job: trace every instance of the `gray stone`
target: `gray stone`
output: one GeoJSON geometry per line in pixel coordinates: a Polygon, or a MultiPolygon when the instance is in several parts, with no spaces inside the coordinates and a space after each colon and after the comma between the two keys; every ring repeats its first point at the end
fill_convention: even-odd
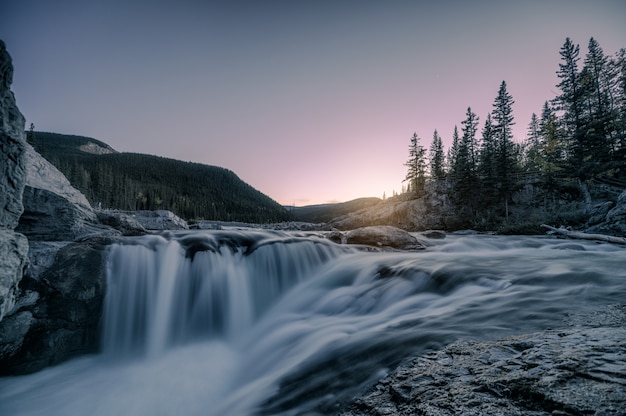
{"type": "Polygon", "coordinates": [[[607,214],[615,204],[614,202],[610,201],[606,201],[602,203],[595,205],[590,213],[590,217],[587,223],[590,225],[595,225],[600,223],[605,220],[607,214]]]}
{"type": "Polygon", "coordinates": [[[326,238],[331,241],[338,244],[343,244],[345,243],[344,234],[339,231],[335,229],[326,235],[326,238]]]}
{"type": "Polygon", "coordinates": [[[96,231],[91,226],[99,222],[94,212],[81,205],[77,205],[60,195],[46,189],[27,186],[24,191],[24,205],[25,209],[16,230],[24,234],[33,240],[64,241],[72,241],[96,231]]]}
{"type": "Polygon", "coordinates": [[[13,310],[18,290],[18,286],[27,263],[28,243],[24,236],[13,231],[16,227],[23,210],[22,200],[26,177],[25,166],[25,145],[24,128],[25,120],[16,105],[15,98],[10,88],[12,82],[13,72],[12,60],[6,49],[4,42],[0,41],[0,321],[13,310]]]}
{"type": "MultiPolygon", "coordinates": [[[[586,229],[585,231],[589,233],[599,233],[622,237],[626,236],[626,190],[619,195],[613,207],[608,211],[601,222],[586,229]]],[[[591,223],[592,219],[588,222],[591,223]]]]}
{"type": "Polygon", "coordinates": [[[61,247],[56,252],[52,266],[41,273],[38,281],[27,276],[22,283],[24,300],[15,314],[0,322],[0,369],[2,375],[29,373],[83,354],[97,352],[100,336],[99,328],[105,292],[106,256],[106,248],[112,241],[108,238],[92,238],[78,243],[71,243],[61,247]]]}
{"type": "Polygon", "coordinates": [[[0,230],[0,322],[5,315],[12,311],[15,304],[18,291],[18,286],[28,262],[27,258],[28,248],[28,242],[25,236],[15,232],[6,230],[0,230]]]}
{"type": "Polygon", "coordinates": [[[15,355],[22,347],[24,339],[30,328],[34,320],[32,313],[27,311],[14,314],[8,317],[0,323],[2,327],[2,331],[0,331],[0,357],[9,357],[15,355]]]}
{"type": "Polygon", "coordinates": [[[188,223],[170,211],[164,210],[148,211],[140,210],[132,213],[133,216],[145,229],[157,231],[168,230],[185,230],[189,229],[188,223]]]}
{"type": "Polygon", "coordinates": [[[94,232],[93,226],[99,223],[98,219],[86,198],[81,192],[74,188],[61,172],[27,144],[25,152],[26,184],[23,195],[24,212],[16,229],[34,240],[66,240],[71,241],[94,232]]]}
{"type": "MultiPolygon", "coordinates": [[[[24,168],[24,154],[25,144],[21,141],[14,138],[0,131],[0,229],[14,229],[17,225],[23,210],[22,198],[26,175],[24,168]]],[[[3,109],[3,104],[0,109],[3,109]]]]}
{"type": "Polygon", "coordinates": [[[372,226],[368,227],[364,227],[349,231],[343,235],[347,244],[356,244],[373,246],[378,247],[388,247],[403,250],[419,250],[425,248],[417,239],[407,232],[398,228],[391,226],[372,226]]]}
{"type": "Polygon", "coordinates": [[[23,160],[24,156],[25,136],[24,131],[25,119],[17,107],[14,95],[10,89],[13,76],[12,60],[6,49],[5,43],[0,40],[0,229],[14,229],[23,210],[21,201],[25,180],[25,172],[23,160]]]}
{"type": "Polygon", "coordinates": [[[97,217],[102,224],[109,226],[121,232],[122,235],[127,236],[136,236],[145,234],[147,232],[143,225],[130,214],[122,212],[106,210],[108,211],[96,211],[97,217]]]}
{"type": "Polygon", "coordinates": [[[432,239],[445,239],[446,235],[445,231],[439,230],[429,230],[419,233],[422,235],[427,238],[432,239]]]}
{"type": "Polygon", "coordinates": [[[551,330],[494,341],[479,342],[469,341],[457,342],[439,351],[417,357],[401,366],[366,393],[352,402],[342,415],[395,415],[399,414],[440,415],[543,415],[622,414],[626,408],[626,349],[625,306],[619,305],[621,319],[614,319],[610,324],[605,321],[600,327],[580,327],[551,330]]]}
{"type": "Polygon", "coordinates": [[[68,179],[53,165],[42,156],[30,145],[26,144],[24,157],[27,175],[26,176],[26,186],[36,189],[43,189],[53,193],[61,197],[81,209],[88,212],[95,219],[91,205],[83,194],[71,185],[68,179]]]}

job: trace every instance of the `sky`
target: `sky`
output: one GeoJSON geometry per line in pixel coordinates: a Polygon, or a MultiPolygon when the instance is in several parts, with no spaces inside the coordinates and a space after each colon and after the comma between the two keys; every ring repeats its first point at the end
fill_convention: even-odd
{"type": "Polygon", "coordinates": [[[416,131],[423,147],[429,147],[436,128],[448,149],[455,124],[460,128],[468,106],[480,117],[480,130],[504,79],[514,100],[515,141],[523,142],[532,112],[540,114],[543,103],[558,95],[556,72],[560,61],[559,51],[567,36],[580,46],[583,59],[590,36],[597,40],[607,56],[626,46],[626,0],[425,1],[321,0],[312,1],[88,0],[0,0],[0,39],[4,40],[14,63],[13,93],[25,118],[36,130],[87,136],[102,140],[118,151],[144,153],[228,168],[248,183],[283,205],[305,205],[345,201],[361,197],[380,197],[401,191],[411,135],[416,131]]]}

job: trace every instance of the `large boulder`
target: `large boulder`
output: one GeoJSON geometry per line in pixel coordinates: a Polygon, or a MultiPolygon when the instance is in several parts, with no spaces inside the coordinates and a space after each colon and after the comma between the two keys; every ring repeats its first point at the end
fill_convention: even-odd
{"type": "Polygon", "coordinates": [[[132,213],[133,218],[147,230],[161,231],[166,230],[186,230],[190,228],[186,221],[177,216],[170,211],[164,210],[146,211],[148,210],[140,210],[132,213]]]}
{"type": "Polygon", "coordinates": [[[372,226],[368,227],[364,227],[349,231],[345,233],[342,240],[349,244],[365,245],[379,247],[386,247],[403,250],[419,250],[425,248],[417,239],[407,232],[398,228],[391,226],[372,226]]]}
{"type": "Polygon", "coordinates": [[[108,210],[98,210],[96,213],[99,220],[102,224],[109,226],[120,232],[123,236],[136,236],[145,234],[147,231],[140,222],[136,220],[132,214],[118,211],[108,210]]]}
{"type": "Polygon", "coordinates": [[[28,244],[26,238],[21,234],[14,232],[23,211],[22,200],[26,174],[25,167],[25,144],[24,129],[25,119],[17,107],[14,96],[10,88],[12,82],[13,72],[12,60],[6,49],[4,42],[0,41],[0,322],[14,307],[18,290],[18,286],[27,263],[28,244]]]}
{"type": "Polygon", "coordinates": [[[26,174],[26,185],[23,196],[24,210],[17,229],[33,240],[66,240],[71,241],[91,233],[95,225],[99,223],[97,217],[85,196],[79,191],[73,187],[64,175],[30,146],[26,145],[25,154],[26,174]]]}
{"type": "Polygon", "coordinates": [[[25,276],[21,285],[24,299],[17,312],[0,322],[0,375],[30,373],[79,355],[98,351],[100,336],[100,326],[106,282],[106,248],[112,241],[108,238],[97,237],[80,242],[58,245],[42,242],[39,255],[46,263],[51,256],[43,253],[48,250],[54,257],[52,265],[37,274],[25,276]]]}
{"type": "Polygon", "coordinates": [[[626,191],[623,191],[619,196],[614,204],[610,203],[606,203],[596,207],[596,208],[592,213],[589,223],[592,226],[586,229],[587,232],[592,233],[599,233],[617,236],[626,236],[626,191]]]}

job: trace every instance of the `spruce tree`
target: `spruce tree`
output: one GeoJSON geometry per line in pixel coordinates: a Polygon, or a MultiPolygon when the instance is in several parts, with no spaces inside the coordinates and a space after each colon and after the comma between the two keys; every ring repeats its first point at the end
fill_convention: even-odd
{"type": "Polygon", "coordinates": [[[433,140],[429,152],[430,169],[430,173],[432,180],[439,181],[445,179],[445,159],[443,147],[442,140],[436,129],[433,134],[433,140]]]}
{"type": "Polygon", "coordinates": [[[485,123],[481,133],[481,142],[479,156],[478,172],[482,187],[482,192],[485,206],[494,203],[498,194],[497,189],[497,172],[496,165],[497,149],[492,122],[491,114],[488,114],[485,120],[485,123]]]}
{"type": "Polygon", "coordinates": [[[448,163],[448,171],[450,176],[453,181],[456,175],[455,168],[458,153],[459,143],[459,138],[458,129],[456,125],[455,125],[453,133],[452,144],[448,151],[447,159],[448,163]]]}
{"type": "Polygon", "coordinates": [[[419,196],[424,188],[426,173],[426,166],[425,155],[426,151],[419,143],[419,138],[415,132],[410,140],[409,151],[409,158],[405,165],[408,169],[405,179],[409,184],[409,190],[419,196]]]}
{"type": "Polygon", "coordinates": [[[495,160],[496,165],[498,196],[503,201],[505,210],[505,218],[508,218],[508,206],[509,200],[514,190],[517,165],[515,146],[513,142],[512,126],[515,124],[512,112],[512,105],[514,101],[512,97],[508,92],[506,82],[502,81],[496,98],[494,101],[492,115],[493,123],[493,131],[497,154],[495,160]]]}
{"type": "Polygon", "coordinates": [[[605,169],[611,153],[611,144],[609,140],[612,128],[610,109],[611,77],[609,71],[608,59],[604,54],[598,42],[591,38],[588,47],[588,52],[585,58],[583,70],[580,77],[583,100],[582,119],[581,124],[583,131],[580,136],[580,145],[584,163],[585,173],[589,178],[599,174],[605,169]]]}
{"type": "Polygon", "coordinates": [[[476,138],[476,134],[478,122],[478,117],[472,112],[469,106],[466,113],[466,119],[462,122],[463,128],[463,135],[458,144],[458,148],[453,170],[455,174],[453,178],[454,199],[461,212],[468,215],[471,219],[475,216],[476,208],[478,181],[477,173],[476,156],[477,145],[476,138]]]}
{"type": "Polygon", "coordinates": [[[612,95],[614,112],[613,115],[615,135],[614,140],[614,160],[617,168],[623,176],[626,176],[626,49],[622,48],[611,61],[614,73],[613,93],[612,95]]]}
{"type": "Polygon", "coordinates": [[[559,71],[557,71],[557,75],[560,80],[557,86],[562,92],[554,100],[557,110],[563,111],[563,124],[570,141],[576,141],[581,133],[582,105],[582,98],[578,67],[579,55],[579,45],[574,45],[569,38],[568,37],[560,51],[561,58],[563,62],[559,64],[559,71]]]}
{"type": "Polygon", "coordinates": [[[525,141],[524,146],[523,163],[522,163],[525,173],[532,175],[536,175],[539,173],[541,165],[541,136],[539,119],[535,113],[532,113],[531,120],[528,125],[526,141],[525,141]]]}
{"type": "Polygon", "coordinates": [[[554,110],[547,100],[544,104],[539,122],[541,163],[540,170],[542,182],[547,191],[553,193],[558,186],[558,180],[562,175],[562,171],[564,167],[566,154],[557,117],[554,110]]]}

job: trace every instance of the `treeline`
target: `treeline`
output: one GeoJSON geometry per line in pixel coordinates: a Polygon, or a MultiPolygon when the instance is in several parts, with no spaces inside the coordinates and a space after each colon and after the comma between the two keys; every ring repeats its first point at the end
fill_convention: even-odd
{"type": "Polygon", "coordinates": [[[493,103],[493,111],[486,116],[479,134],[479,118],[469,107],[459,129],[455,126],[451,147],[445,153],[440,135],[435,130],[429,150],[421,146],[417,133],[411,138],[407,174],[408,190],[419,196],[423,194],[428,183],[437,193],[449,195],[458,216],[471,225],[481,221],[495,222],[508,220],[509,206],[516,191],[529,184],[541,190],[543,201],[567,198],[579,198],[584,201],[588,210],[591,206],[590,184],[597,180],[626,186],[626,49],[622,49],[613,56],[606,56],[597,41],[591,37],[582,65],[579,48],[568,37],[560,51],[561,59],[557,73],[559,94],[553,99],[545,102],[540,115],[532,114],[526,139],[522,144],[513,141],[512,127],[515,123],[512,110],[513,98],[508,92],[506,81],[502,82],[493,103]]]}
{"type": "Polygon", "coordinates": [[[77,136],[70,136],[52,133],[35,132],[31,130],[27,134],[27,138],[40,153],[60,170],[76,188],[83,192],[94,207],[127,210],[152,210],[163,209],[170,210],[187,220],[198,219],[263,223],[285,221],[291,218],[289,212],[276,202],[244,182],[231,171],[223,168],[142,154],[116,152],[107,145],[94,139],[77,136]]]}

